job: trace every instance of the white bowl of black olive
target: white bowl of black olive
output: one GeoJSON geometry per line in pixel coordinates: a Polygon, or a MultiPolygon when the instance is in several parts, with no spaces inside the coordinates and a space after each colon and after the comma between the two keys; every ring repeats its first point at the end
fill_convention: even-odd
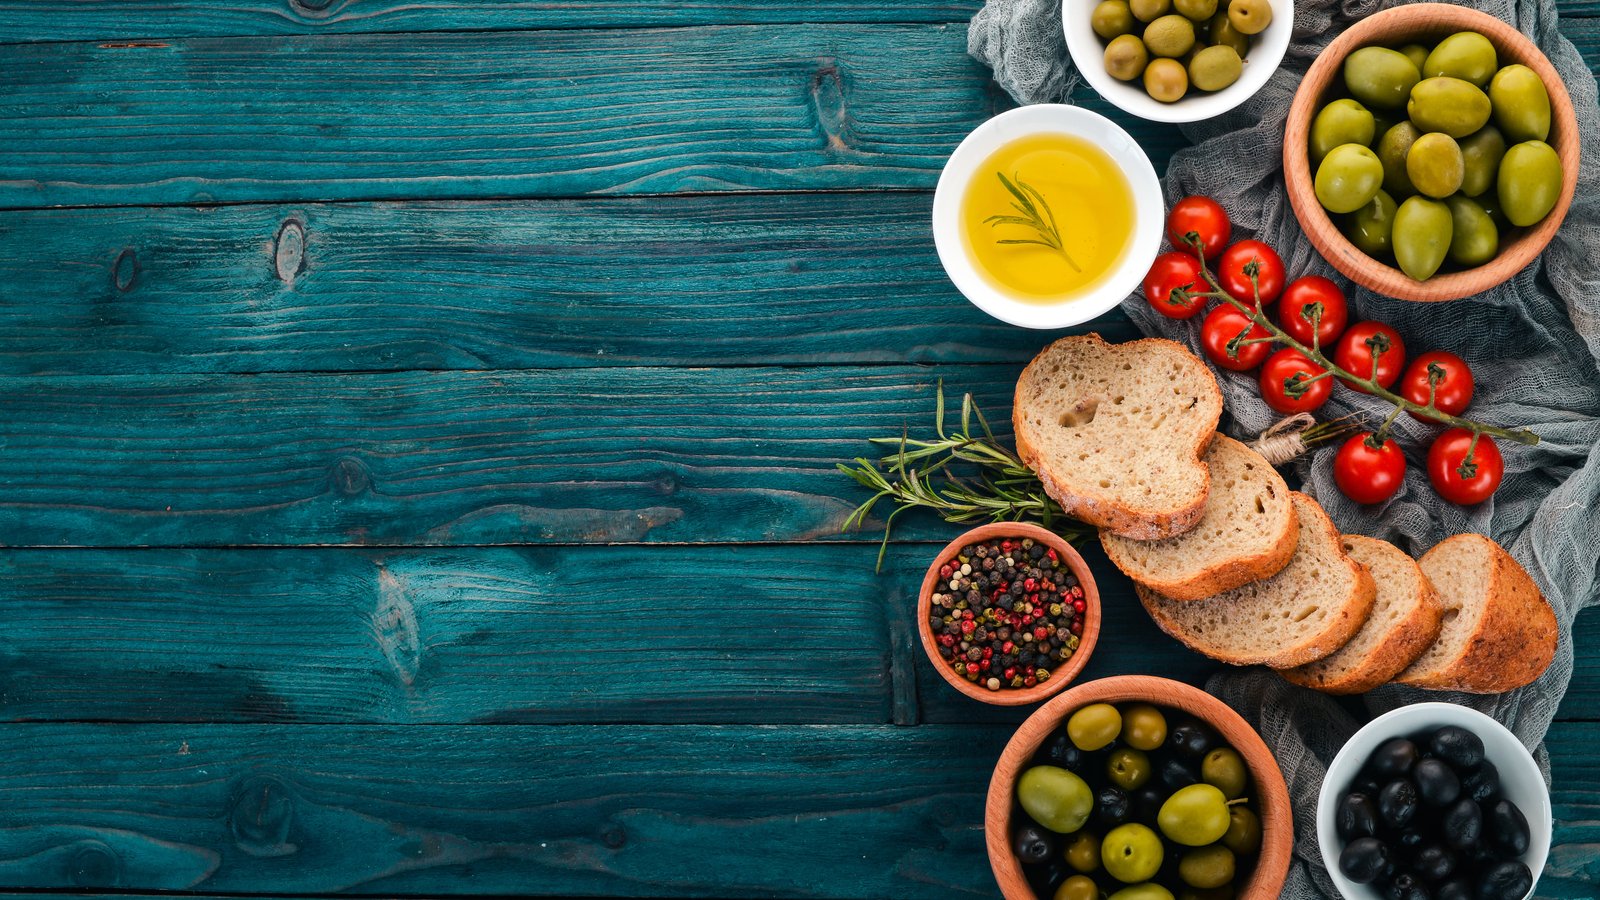
{"type": "Polygon", "coordinates": [[[1494,719],[1475,710],[1450,703],[1431,702],[1400,707],[1373,720],[1346,743],[1330,765],[1319,796],[1317,827],[1323,860],[1336,887],[1347,900],[1523,900],[1531,895],[1547,859],[1553,825],[1549,794],[1536,762],[1516,736],[1494,719]]]}

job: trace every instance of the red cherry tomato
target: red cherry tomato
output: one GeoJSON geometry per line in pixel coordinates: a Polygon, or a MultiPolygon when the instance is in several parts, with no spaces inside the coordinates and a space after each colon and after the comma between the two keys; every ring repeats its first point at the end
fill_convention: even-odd
{"type": "Polygon", "coordinates": [[[1221,305],[1212,310],[1203,321],[1201,331],[1201,346],[1208,359],[1221,368],[1237,371],[1247,371],[1261,364],[1272,351],[1271,334],[1233,306],[1221,305]],[[1237,339],[1241,341],[1230,354],[1229,345],[1237,339]],[[1260,344],[1243,342],[1260,339],[1260,344]],[[1239,338],[1247,328],[1249,333],[1239,338]]]}
{"type": "Polygon", "coordinates": [[[1252,268],[1256,276],[1255,288],[1259,293],[1262,305],[1271,305],[1283,291],[1285,280],[1284,264],[1278,254],[1265,243],[1255,240],[1244,240],[1233,245],[1224,252],[1219,263],[1217,276],[1220,286],[1236,299],[1248,305],[1255,306],[1255,295],[1250,276],[1252,268]]]}
{"type": "MultiPolygon", "coordinates": [[[[1383,323],[1364,321],[1351,325],[1339,341],[1332,358],[1336,365],[1357,376],[1367,378],[1373,375],[1373,355],[1379,350],[1376,382],[1382,387],[1388,388],[1396,382],[1405,366],[1405,345],[1398,332],[1383,323]]],[[[1371,392],[1357,383],[1346,382],[1348,386],[1365,393],[1371,392]]]]}
{"type": "Polygon", "coordinates": [[[1209,260],[1214,259],[1224,250],[1231,235],[1231,222],[1221,205],[1211,198],[1200,196],[1189,196],[1174,205],[1168,216],[1167,225],[1168,237],[1175,249],[1192,253],[1193,249],[1186,236],[1192,232],[1199,237],[1205,258],[1209,260]]]}
{"type": "Polygon", "coordinates": [[[1193,255],[1179,252],[1166,252],[1156,258],[1143,283],[1144,295],[1153,308],[1165,316],[1176,319],[1188,319],[1199,313],[1204,306],[1205,298],[1190,296],[1177,297],[1178,290],[1203,292],[1208,290],[1201,276],[1200,262],[1193,255]]]}
{"type": "Polygon", "coordinates": [[[1361,432],[1349,438],[1337,452],[1333,467],[1334,478],[1342,492],[1353,501],[1365,504],[1380,503],[1392,497],[1403,484],[1406,465],[1403,453],[1395,440],[1389,437],[1376,446],[1371,442],[1376,436],[1370,432],[1361,432]]]}
{"type": "Polygon", "coordinates": [[[1322,348],[1332,347],[1344,331],[1348,322],[1348,308],[1344,294],[1334,282],[1321,276],[1305,276],[1290,283],[1282,294],[1278,312],[1280,326],[1292,337],[1304,344],[1313,345],[1313,331],[1311,319],[1306,317],[1306,312],[1314,307],[1320,310],[1319,324],[1316,329],[1317,345],[1322,348]]]}
{"type": "MultiPolygon", "coordinates": [[[[1467,364],[1457,355],[1444,351],[1433,351],[1419,356],[1412,361],[1401,381],[1398,393],[1415,403],[1426,406],[1429,401],[1430,378],[1437,378],[1437,383],[1433,388],[1433,399],[1436,410],[1452,415],[1460,415],[1469,405],[1474,393],[1474,381],[1467,364]],[[1437,368],[1437,375],[1430,374],[1437,368]]],[[[1422,416],[1412,413],[1418,420],[1429,421],[1422,416]]]]}
{"type": "Polygon", "coordinates": [[[1272,409],[1285,414],[1315,411],[1327,401],[1332,391],[1332,379],[1325,377],[1304,385],[1310,379],[1323,374],[1324,370],[1299,351],[1291,348],[1283,348],[1271,355],[1263,365],[1260,375],[1260,386],[1263,399],[1272,409]]]}
{"type": "Polygon", "coordinates": [[[1462,505],[1477,504],[1491,496],[1500,485],[1504,472],[1504,461],[1492,438],[1485,435],[1478,438],[1476,447],[1472,449],[1472,461],[1470,465],[1463,465],[1474,435],[1466,429],[1451,428],[1439,435],[1430,448],[1427,463],[1430,480],[1438,493],[1447,501],[1462,505]]]}

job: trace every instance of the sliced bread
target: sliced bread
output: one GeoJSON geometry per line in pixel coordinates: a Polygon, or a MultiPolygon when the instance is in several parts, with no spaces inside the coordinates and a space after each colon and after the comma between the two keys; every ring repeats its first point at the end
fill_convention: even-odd
{"type": "Polygon", "coordinates": [[[1302,493],[1290,492],[1298,520],[1298,544],[1292,560],[1278,575],[1197,601],[1175,601],[1136,585],[1138,596],[1159,627],[1195,651],[1234,665],[1265,664],[1279,669],[1302,665],[1328,656],[1348,642],[1363,625],[1371,611],[1377,590],[1372,576],[1343,550],[1338,531],[1317,502],[1302,493]]]}
{"type": "Polygon", "coordinates": [[[1111,562],[1135,581],[1171,600],[1199,600],[1279,573],[1293,557],[1299,534],[1296,514],[1286,483],[1271,465],[1251,448],[1222,434],[1215,435],[1203,459],[1210,471],[1210,488],[1203,514],[1196,526],[1181,535],[1150,541],[1138,541],[1101,531],[1100,540],[1111,562]]]}
{"type": "Polygon", "coordinates": [[[1202,516],[1211,479],[1201,457],[1215,432],[1223,401],[1212,373],[1192,352],[1174,341],[1150,338],[1113,345],[1092,334],[1058,339],[1034,358],[1018,379],[1013,410],[1016,445],[1021,459],[1037,473],[1046,491],[1071,516],[1123,536],[1144,541],[1165,538],[1189,530],[1202,516]]]}
{"type": "Polygon", "coordinates": [[[1332,694],[1361,694],[1390,681],[1432,645],[1441,630],[1442,609],[1435,589],[1416,561],[1391,543],[1363,536],[1347,535],[1343,539],[1343,549],[1370,572],[1378,586],[1374,608],[1364,627],[1341,649],[1319,661],[1280,672],[1286,681],[1332,694]]]}
{"type": "Polygon", "coordinates": [[[1552,661],[1557,645],[1557,621],[1547,601],[1524,568],[1494,541],[1476,534],[1462,534],[1445,539],[1424,554],[1419,564],[1438,591],[1443,607],[1443,625],[1436,642],[1394,680],[1400,683],[1426,688],[1497,694],[1527,685],[1540,676],[1552,661]]]}

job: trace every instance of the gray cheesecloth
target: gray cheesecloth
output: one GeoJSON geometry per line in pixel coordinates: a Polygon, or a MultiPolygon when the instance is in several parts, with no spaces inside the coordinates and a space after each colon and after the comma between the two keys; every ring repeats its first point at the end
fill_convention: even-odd
{"type": "MultiPolygon", "coordinates": [[[[1468,416],[1502,426],[1530,428],[1543,438],[1535,447],[1499,442],[1506,464],[1505,482],[1488,502],[1464,508],[1440,500],[1425,474],[1426,449],[1439,428],[1401,415],[1393,430],[1408,457],[1406,484],[1395,498],[1375,508],[1355,504],[1341,495],[1330,474],[1336,446],[1323,447],[1294,463],[1295,471],[1343,531],[1387,538],[1416,555],[1451,534],[1474,531],[1498,540],[1531,572],[1555,610],[1562,630],[1555,662],[1534,685],[1498,696],[1439,693],[1389,685],[1363,698],[1370,714],[1430,698],[1469,705],[1497,717],[1533,749],[1542,742],[1573,673],[1572,623],[1579,610],[1596,603],[1600,546],[1600,371],[1600,120],[1595,79],[1573,44],[1558,31],[1554,0],[1474,0],[1468,3],[1518,26],[1547,54],[1571,92],[1582,138],[1582,166],[1575,200],[1562,228],[1542,257],[1501,287],[1468,299],[1434,304],[1392,300],[1351,284],[1323,260],[1304,237],[1288,203],[1279,162],[1286,114],[1302,75],[1317,54],[1351,23],[1396,2],[1297,0],[1292,42],[1281,67],[1254,97],[1223,116],[1181,127],[1192,145],[1175,154],[1164,180],[1167,201],[1198,193],[1218,199],[1234,222],[1234,239],[1258,237],[1280,251],[1291,279],[1308,273],[1329,276],[1347,291],[1353,321],[1372,318],[1395,326],[1412,353],[1447,348],[1469,361],[1478,386],[1468,416]]],[[[1321,863],[1315,828],[1316,799],[1328,761],[1359,724],[1329,697],[1288,685],[1264,669],[1239,669],[1216,675],[1207,687],[1250,719],[1276,754],[1294,799],[1297,844],[1285,898],[1338,897],[1321,863]]],[[[1067,102],[1091,89],[1079,83],[1063,43],[1060,0],[990,0],[970,23],[969,51],[994,70],[997,81],[1020,103],[1067,102]]],[[[1235,436],[1249,440],[1280,418],[1260,400],[1254,374],[1217,371],[1235,436]]],[[[1162,318],[1138,297],[1124,307],[1141,330],[1198,346],[1200,317],[1185,322],[1162,318]]],[[[1318,416],[1328,419],[1354,412],[1376,425],[1390,409],[1384,402],[1340,388],[1318,416]]],[[[1594,860],[1553,853],[1544,877],[1578,877],[1594,860]]]]}

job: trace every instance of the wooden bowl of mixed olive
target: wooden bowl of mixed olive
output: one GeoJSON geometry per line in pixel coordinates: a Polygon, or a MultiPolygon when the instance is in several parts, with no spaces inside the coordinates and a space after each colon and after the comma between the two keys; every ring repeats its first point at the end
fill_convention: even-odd
{"type": "Polygon", "coordinates": [[[990,861],[1003,895],[1010,900],[1173,900],[1177,898],[1255,900],[1278,897],[1287,875],[1294,838],[1287,788],[1273,756],[1256,732],[1231,708],[1198,688],[1154,676],[1120,676],[1079,684],[1040,708],[1021,726],[1000,756],[987,795],[985,830],[990,861]]]}
{"type": "Polygon", "coordinates": [[[1295,213],[1311,242],[1335,268],[1364,287],[1404,300],[1444,301],[1481,293],[1509,279],[1539,255],[1559,228],[1575,191],[1579,162],[1579,134],[1570,96],[1548,59],[1517,29],[1486,13],[1447,4],[1423,3],[1389,9],[1353,25],[1314,62],[1298,90],[1287,121],[1283,155],[1286,186],[1295,213]]]}

